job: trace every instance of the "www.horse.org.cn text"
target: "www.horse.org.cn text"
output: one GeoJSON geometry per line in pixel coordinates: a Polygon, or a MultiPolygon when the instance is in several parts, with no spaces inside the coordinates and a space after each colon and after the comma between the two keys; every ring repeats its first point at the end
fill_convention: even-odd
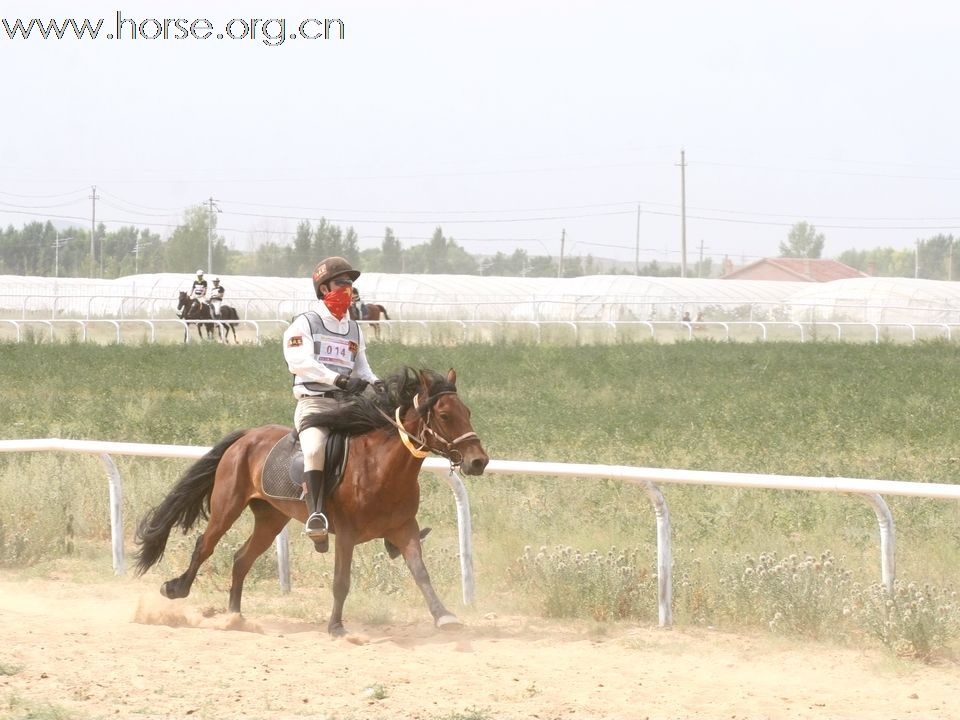
{"type": "Polygon", "coordinates": [[[206,18],[140,18],[129,16],[118,10],[113,21],[103,18],[78,18],[44,19],[0,18],[0,25],[8,40],[142,40],[151,41],[218,40],[239,40],[258,41],[267,46],[277,47],[289,40],[345,40],[345,23],[340,18],[310,18],[295,20],[284,18],[234,18],[219,23],[206,18]]]}

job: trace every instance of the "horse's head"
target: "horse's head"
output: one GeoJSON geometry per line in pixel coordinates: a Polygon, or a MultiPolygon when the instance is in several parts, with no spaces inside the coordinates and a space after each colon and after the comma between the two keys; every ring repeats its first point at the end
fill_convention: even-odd
{"type": "Polygon", "coordinates": [[[422,439],[430,450],[449,459],[453,465],[460,466],[466,475],[481,475],[490,460],[470,421],[470,409],[461,401],[456,388],[456,372],[451,368],[445,379],[439,374],[421,370],[419,374],[420,388],[414,399],[414,406],[421,416],[424,424],[422,439]]]}
{"type": "Polygon", "coordinates": [[[184,291],[180,291],[177,309],[178,313],[182,316],[184,308],[189,307],[190,301],[188,293],[184,291]]]}

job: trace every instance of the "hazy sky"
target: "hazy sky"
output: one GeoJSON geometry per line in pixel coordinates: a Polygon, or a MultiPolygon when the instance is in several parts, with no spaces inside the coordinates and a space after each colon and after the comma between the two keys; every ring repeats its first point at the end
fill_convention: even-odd
{"type": "MultiPolygon", "coordinates": [[[[91,186],[98,188],[97,217],[111,228],[136,223],[167,236],[188,206],[216,198],[222,234],[237,248],[289,239],[300,219],[322,217],[357,228],[363,248],[378,246],[388,225],[406,246],[425,241],[438,224],[472,253],[526,251],[557,256],[564,228],[567,253],[635,260],[638,204],[640,262],[679,260],[682,149],[686,150],[687,262],[704,255],[742,261],[775,254],[793,222],[806,219],[826,235],[825,256],[878,246],[904,247],[939,232],[960,233],[960,114],[957,101],[960,6],[943,2],[729,2],[365,2],[33,2],[4,0],[0,20],[104,18],[100,39],[10,39],[0,23],[3,134],[0,143],[0,221],[4,226],[59,216],[89,227],[91,186]],[[265,40],[261,32],[255,39],[216,39],[234,17],[230,29],[239,38],[252,18],[284,18],[287,37],[306,19],[340,18],[345,38],[265,40]],[[155,35],[165,18],[197,20],[196,35],[211,26],[211,39],[177,39],[177,25],[167,24],[169,39],[130,39],[132,23],[113,41],[117,11],[155,35]]],[[[273,38],[280,26],[276,20],[265,27],[273,38]]]]}

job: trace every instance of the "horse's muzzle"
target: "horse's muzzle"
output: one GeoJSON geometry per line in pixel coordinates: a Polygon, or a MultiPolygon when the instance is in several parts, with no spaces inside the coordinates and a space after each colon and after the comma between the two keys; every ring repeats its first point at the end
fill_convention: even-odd
{"type": "Polygon", "coordinates": [[[484,454],[478,454],[478,455],[465,457],[461,464],[461,468],[464,474],[477,476],[482,475],[489,461],[489,457],[484,454]]]}

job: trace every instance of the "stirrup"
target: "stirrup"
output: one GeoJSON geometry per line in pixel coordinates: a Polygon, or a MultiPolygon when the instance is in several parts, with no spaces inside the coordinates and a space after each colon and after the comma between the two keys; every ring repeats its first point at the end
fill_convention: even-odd
{"type": "Polygon", "coordinates": [[[325,537],[328,533],[328,521],[325,515],[321,512],[313,512],[307,519],[304,526],[305,528],[304,533],[309,537],[325,537]]]}

